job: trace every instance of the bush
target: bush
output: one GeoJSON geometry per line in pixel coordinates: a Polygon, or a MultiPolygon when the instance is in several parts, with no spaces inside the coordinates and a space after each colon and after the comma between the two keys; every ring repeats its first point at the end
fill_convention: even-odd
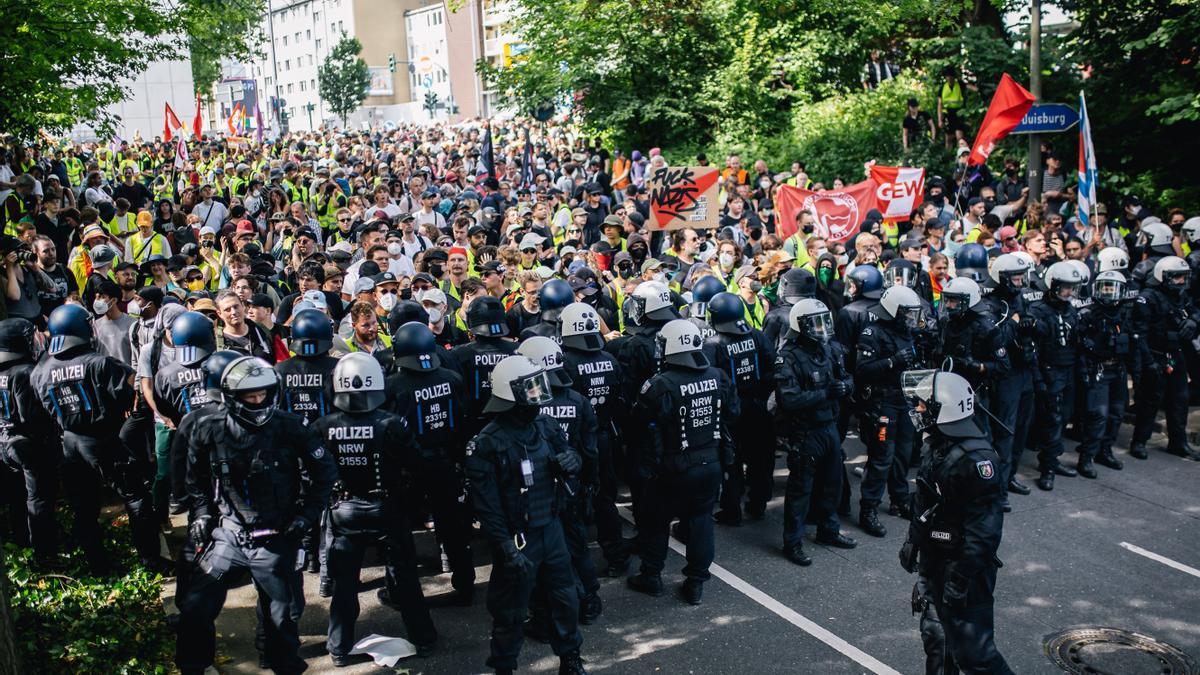
{"type": "Polygon", "coordinates": [[[124,569],[132,570],[122,576],[101,578],[90,576],[80,552],[68,556],[65,570],[57,573],[43,573],[32,569],[32,552],[8,543],[4,551],[16,641],[24,673],[168,673],[173,671],[174,632],[168,627],[160,598],[163,578],[143,570],[132,553],[128,527],[105,525],[106,541],[115,542],[115,549],[125,552],[120,561],[124,569]]]}

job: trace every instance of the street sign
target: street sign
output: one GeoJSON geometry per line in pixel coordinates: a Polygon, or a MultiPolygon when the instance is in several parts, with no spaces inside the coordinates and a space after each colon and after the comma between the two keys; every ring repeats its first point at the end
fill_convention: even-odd
{"type": "Polygon", "coordinates": [[[1019,124],[1010,133],[1015,134],[1054,133],[1067,131],[1078,123],[1079,117],[1075,109],[1066,104],[1056,103],[1035,103],[1019,124]]]}

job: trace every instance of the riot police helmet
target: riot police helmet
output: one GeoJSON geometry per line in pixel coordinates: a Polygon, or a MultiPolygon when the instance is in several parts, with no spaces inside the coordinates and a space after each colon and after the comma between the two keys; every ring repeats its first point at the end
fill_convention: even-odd
{"type": "Polygon", "coordinates": [[[816,276],[809,270],[805,268],[791,268],[780,277],[778,288],[778,297],[784,303],[790,305],[796,304],[802,299],[815,297],[817,286],[816,276]]]}
{"type": "Polygon", "coordinates": [[[659,332],[657,338],[659,353],[665,363],[692,369],[702,369],[710,364],[703,350],[704,341],[698,326],[690,321],[679,319],[668,322],[659,332]]]}
{"type": "Polygon", "coordinates": [[[1139,245],[1154,253],[1161,255],[1172,255],[1174,250],[1173,243],[1174,234],[1171,228],[1160,221],[1156,222],[1143,221],[1137,240],[1139,245]]]}
{"type": "Polygon", "coordinates": [[[52,355],[57,355],[71,349],[81,346],[90,346],[93,342],[94,334],[91,314],[80,305],[70,304],[64,304],[53,310],[48,317],[47,326],[50,338],[47,352],[52,355]]]}
{"type": "Polygon", "coordinates": [[[679,318],[679,314],[672,301],[670,289],[664,284],[660,282],[643,282],[636,287],[630,297],[637,305],[636,311],[642,318],[638,325],[643,325],[645,319],[664,322],[679,318]]]}
{"type": "Polygon", "coordinates": [[[363,352],[353,352],[344,356],[339,360],[332,373],[333,394],[333,405],[341,411],[353,413],[365,413],[377,409],[385,401],[385,377],[382,365],[376,358],[363,352]]]}
{"type": "Polygon", "coordinates": [[[1129,267],[1130,260],[1127,252],[1119,247],[1112,246],[1102,249],[1097,256],[1097,266],[1098,272],[1102,273],[1112,271],[1116,271],[1124,274],[1129,267]]]}
{"type": "Polygon", "coordinates": [[[315,309],[303,309],[294,316],[291,326],[291,336],[289,346],[294,355],[304,358],[317,357],[328,353],[332,346],[333,340],[333,328],[329,317],[322,311],[315,309]]]}
{"type": "Polygon", "coordinates": [[[539,291],[539,305],[541,320],[549,322],[555,322],[559,320],[562,309],[574,301],[574,294],[568,282],[562,279],[551,279],[544,284],[539,291]]]}
{"type": "Polygon", "coordinates": [[[171,339],[174,346],[177,361],[185,367],[192,368],[197,366],[217,350],[212,321],[200,312],[187,311],[175,318],[170,325],[171,339]]]}
{"type": "Polygon", "coordinates": [[[1015,253],[1005,253],[997,257],[989,271],[990,278],[997,286],[1015,291],[1025,288],[1028,284],[1028,277],[1030,269],[1030,264],[1026,259],[1015,253]]]}
{"type": "Polygon", "coordinates": [[[1046,271],[1044,277],[1044,282],[1048,292],[1048,300],[1067,301],[1075,296],[1080,285],[1084,283],[1084,279],[1078,268],[1070,263],[1060,261],[1050,266],[1046,271]]]}
{"type": "Polygon", "coordinates": [[[1083,261],[1071,259],[1064,261],[1078,270],[1082,279],[1082,283],[1085,285],[1090,282],[1092,275],[1090,267],[1083,261]]]}
{"type": "Polygon", "coordinates": [[[1193,216],[1185,221],[1181,228],[1181,232],[1184,238],[1192,247],[1194,251],[1200,243],[1200,216],[1193,216]]]}
{"type": "Polygon", "coordinates": [[[702,276],[692,284],[691,311],[690,316],[703,319],[707,314],[708,303],[718,294],[726,290],[724,284],[714,276],[702,276]]]}
{"type": "Polygon", "coordinates": [[[834,324],[832,314],[824,303],[815,299],[805,299],[789,308],[789,325],[791,334],[802,337],[818,344],[825,344],[834,338],[834,324]]]}
{"type": "Polygon", "coordinates": [[[902,394],[910,406],[909,415],[915,429],[919,432],[935,426],[946,435],[977,435],[978,429],[971,420],[975,406],[975,393],[967,380],[955,373],[935,370],[912,370],[901,373],[902,394]]]}
{"type": "Polygon", "coordinates": [[[1165,256],[1155,264],[1153,271],[1154,282],[1167,290],[1175,292],[1181,292],[1188,287],[1191,271],[1186,261],[1176,256],[1165,256]]]}
{"type": "Polygon", "coordinates": [[[499,299],[489,296],[485,296],[473,299],[466,312],[468,329],[476,336],[491,337],[502,337],[508,335],[509,331],[503,305],[499,299]]]}
{"type": "Polygon", "coordinates": [[[969,277],[955,277],[947,282],[942,291],[942,306],[948,315],[953,316],[960,315],[977,306],[981,300],[981,292],[979,284],[969,277]]]}
{"type": "Polygon", "coordinates": [[[1092,283],[1092,298],[1103,305],[1115,305],[1124,300],[1127,283],[1125,277],[1119,272],[1114,270],[1099,273],[1092,283]]]}
{"type": "Polygon", "coordinates": [[[868,264],[854,266],[847,274],[845,281],[846,295],[854,301],[861,298],[878,300],[883,290],[883,277],[876,266],[868,264]]]}
{"type": "Polygon", "coordinates": [[[507,357],[498,362],[490,374],[491,396],[483,411],[484,413],[504,412],[519,406],[536,406],[549,402],[553,396],[548,375],[544,370],[525,356],[518,354],[507,357]]]}
{"type": "Polygon", "coordinates": [[[270,364],[260,358],[251,356],[244,356],[229,363],[223,371],[221,378],[221,387],[222,399],[232,418],[245,426],[259,428],[265,426],[273,416],[278,398],[280,381],[277,373],[270,364]]]}
{"type": "Polygon", "coordinates": [[[880,300],[880,307],[885,317],[911,329],[917,328],[920,322],[922,306],[919,297],[914,290],[905,286],[894,286],[884,291],[880,300]]]}
{"type": "Polygon", "coordinates": [[[212,353],[201,365],[204,376],[205,387],[210,401],[219,402],[223,400],[221,381],[225,368],[233,361],[243,357],[242,353],[230,350],[220,350],[212,353]]]}
{"type": "Polygon", "coordinates": [[[724,334],[743,335],[750,333],[751,328],[745,318],[745,304],[739,296],[729,292],[720,292],[713,296],[707,304],[707,320],[716,332],[724,334]]]}
{"type": "Polygon", "coordinates": [[[546,373],[552,386],[557,387],[570,387],[574,382],[565,369],[561,346],[553,339],[542,336],[532,336],[523,341],[517,349],[517,353],[524,356],[542,368],[546,373]]]}
{"type": "Polygon", "coordinates": [[[23,359],[34,359],[34,349],[37,330],[33,323],[23,318],[11,318],[0,321],[0,365],[23,359]]]}
{"type": "Polygon", "coordinates": [[[591,352],[600,351],[604,346],[604,340],[601,334],[601,324],[599,315],[593,307],[585,303],[575,302],[565,307],[560,315],[558,329],[562,345],[568,348],[591,352]]]}
{"type": "Polygon", "coordinates": [[[977,243],[967,243],[962,246],[955,257],[955,268],[956,276],[961,276],[969,278],[977,282],[981,282],[987,278],[988,264],[988,253],[985,247],[977,243]]]}
{"type": "Polygon", "coordinates": [[[910,261],[900,258],[895,258],[888,263],[883,275],[883,287],[886,289],[895,286],[905,286],[910,288],[914,288],[917,280],[918,269],[916,265],[910,261]]]}
{"type": "Polygon", "coordinates": [[[434,334],[427,324],[414,321],[401,325],[392,337],[392,348],[397,366],[405,370],[417,372],[427,372],[437,369],[441,364],[438,345],[434,334]]]}

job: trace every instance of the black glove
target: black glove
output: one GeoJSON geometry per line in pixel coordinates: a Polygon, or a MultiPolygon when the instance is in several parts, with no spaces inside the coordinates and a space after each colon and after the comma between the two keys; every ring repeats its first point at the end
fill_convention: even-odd
{"type": "Polygon", "coordinates": [[[1189,319],[1180,326],[1179,333],[1180,338],[1185,341],[1194,340],[1200,332],[1200,327],[1195,320],[1189,319]]]}
{"type": "Polygon", "coordinates": [[[312,525],[306,518],[299,516],[294,518],[283,533],[285,537],[299,539],[309,532],[312,525]]]}
{"type": "Polygon", "coordinates": [[[215,527],[212,516],[206,515],[202,515],[193,520],[189,527],[189,538],[191,543],[196,550],[203,548],[208,542],[215,527]]]}
{"type": "Polygon", "coordinates": [[[837,398],[842,398],[849,394],[851,388],[850,384],[843,380],[835,380],[831,383],[831,393],[837,398]]]}
{"type": "Polygon", "coordinates": [[[501,548],[504,557],[502,565],[505,570],[523,579],[527,579],[533,575],[535,571],[535,565],[516,546],[515,542],[511,540],[506,540],[501,548]]]}
{"type": "Polygon", "coordinates": [[[917,568],[917,547],[912,541],[911,536],[906,539],[899,552],[899,560],[903,569],[910,574],[916,572],[917,568]]]}
{"type": "Polygon", "coordinates": [[[559,467],[568,475],[573,475],[579,472],[582,467],[582,460],[577,452],[567,451],[557,454],[554,458],[559,467]]]}
{"type": "Polygon", "coordinates": [[[967,597],[968,578],[964,575],[960,574],[952,567],[948,567],[946,571],[943,593],[943,601],[948,607],[957,608],[965,606],[967,597]]]}
{"type": "Polygon", "coordinates": [[[918,358],[915,349],[911,347],[907,347],[900,350],[894,355],[894,363],[902,368],[907,368],[916,363],[918,358]]]}

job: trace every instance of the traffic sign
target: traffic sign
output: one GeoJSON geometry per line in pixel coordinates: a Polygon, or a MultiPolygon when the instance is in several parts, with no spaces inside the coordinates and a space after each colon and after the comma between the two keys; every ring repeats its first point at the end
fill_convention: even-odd
{"type": "Polygon", "coordinates": [[[1019,124],[1010,133],[1015,134],[1054,133],[1067,131],[1079,122],[1079,116],[1075,109],[1066,104],[1056,103],[1035,103],[1019,124]]]}

